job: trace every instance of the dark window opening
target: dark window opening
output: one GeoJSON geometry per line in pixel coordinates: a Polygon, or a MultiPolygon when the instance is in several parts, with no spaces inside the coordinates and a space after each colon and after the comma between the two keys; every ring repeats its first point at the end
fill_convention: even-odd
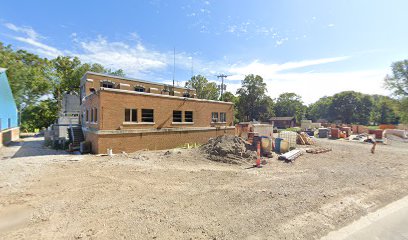
{"type": "Polygon", "coordinates": [[[154,110],[152,109],[142,109],[142,122],[154,122],[154,110]]]}
{"type": "Polygon", "coordinates": [[[225,112],[221,112],[220,115],[220,122],[226,122],[226,113],[225,112]]]}
{"type": "Polygon", "coordinates": [[[94,111],[94,122],[97,122],[98,120],[97,108],[95,108],[94,111]]]}
{"type": "Polygon", "coordinates": [[[188,97],[189,98],[190,97],[190,93],[186,92],[184,92],[183,95],[183,97],[188,97]]]}
{"type": "Polygon", "coordinates": [[[212,122],[218,122],[218,112],[212,112],[212,122]]]}
{"type": "Polygon", "coordinates": [[[95,109],[91,108],[91,122],[94,122],[94,110],[95,109]]]}
{"type": "Polygon", "coordinates": [[[86,122],[90,121],[89,120],[89,111],[87,108],[86,113],[86,122]]]}
{"type": "Polygon", "coordinates": [[[145,88],[141,86],[136,86],[135,89],[136,92],[145,92],[145,88]]]}
{"type": "Polygon", "coordinates": [[[173,111],[173,122],[182,122],[182,111],[173,111]]]}
{"type": "Polygon", "coordinates": [[[185,122],[193,122],[193,112],[191,111],[185,111],[185,122]]]}
{"type": "Polygon", "coordinates": [[[137,122],[137,109],[125,109],[125,122],[137,122]]]}
{"type": "Polygon", "coordinates": [[[101,83],[102,87],[107,88],[114,88],[114,84],[111,82],[103,82],[101,83]]]}

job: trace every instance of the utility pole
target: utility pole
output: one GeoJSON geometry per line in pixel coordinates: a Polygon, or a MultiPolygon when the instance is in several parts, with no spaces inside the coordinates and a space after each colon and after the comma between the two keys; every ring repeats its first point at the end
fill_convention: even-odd
{"type": "Polygon", "coordinates": [[[223,97],[223,93],[225,89],[226,91],[226,85],[224,83],[224,78],[228,77],[228,75],[222,74],[218,75],[217,76],[218,79],[221,78],[221,83],[222,81],[221,85],[218,85],[218,86],[221,91],[221,94],[220,99],[221,101],[223,97]]]}
{"type": "Polygon", "coordinates": [[[174,46],[173,59],[173,88],[175,85],[175,61],[176,63],[175,54],[175,48],[174,46]]]}

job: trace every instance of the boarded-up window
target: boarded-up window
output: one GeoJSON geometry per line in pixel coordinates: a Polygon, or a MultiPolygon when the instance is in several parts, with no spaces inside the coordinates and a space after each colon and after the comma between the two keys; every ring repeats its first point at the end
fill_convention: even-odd
{"type": "Polygon", "coordinates": [[[193,122],[193,112],[191,111],[185,111],[185,122],[193,122]]]}
{"type": "Polygon", "coordinates": [[[125,109],[125,122],[137,122],[137,109],[125,109]]]}
{"type": "Polygon", "coordinates": [[[142,109],[142,122],[154,122],[154,110],[152,109],[142,109]]]}
{"type": "Polygon", "coordinates": [[[220,122],[226,122],[226,113],[224,112],[220,112],[220,122]]]}
{"type": "Polygon", "coordinates": [[[173,111],[173,122],[182,122],[182,111],[173,111]]]}

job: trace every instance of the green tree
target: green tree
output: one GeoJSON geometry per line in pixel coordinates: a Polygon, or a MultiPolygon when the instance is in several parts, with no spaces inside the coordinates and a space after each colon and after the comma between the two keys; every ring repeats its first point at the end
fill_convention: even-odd
{"type": "Polygon", "coordinates": [[[399,115],[401,122],[408,124],[408,97],[407,97],[400,99],[398,106],[399,106],[398,109],[399,115]]]}
{"type": "Polygon", "coordinates": [[[306,111],[306,107],[303,103],[301,96],[298,95],[294,93],[282,93],[278,98],[275,105],[275,108],[274,108],[276,116],[283,117],[288,117],[295,116],[297,122],[299,122],[305,117],[306,111]]]}
{"type": "Polygon", "coordinates": [[[368,124],[372,105],[372,101],[370,97],[361,93],[352,91],[345,91],[334,95],[332,99],[332,104],[330,110],[330,121],[339,120],[345,123],[351,123],[368,124]]]}
{"type": "Polygon", "coordinates": [[[239,97],[239,101],[237,103],[238,116],[241,121],[253,121],[251,120],[267,121],[273,114],[273,100],[266,95],[267,89],[262,77],[258,75],[251,74],[246,76],[242,83],[242,87],[236,91],[239,97]]]}
{"type": "Polygon", "coordinates": [[[185,87],[190,88],[196,89],[196,93],[198,98],[203,99],[218,100],[219,95],[219,91],[215,82],[209,82],[204,76],[200,75],[196,75],[186,82],[185,87]]]}
{"type": "Polygon", "coordinates": [[[307,113],[307,117],[313,121],[317,121],[319,119],[326,119],[326,120],[330,119],[330,115],[329,113],[332,102],[332,97],[323,97],[314,103],[309,105],[307,113]]]}
{"type": "Polygon", "coordinates": [[[408,60],[404,60],[402,61],[394,62],[391,66],[392,70],[392,74],[385,77],[385,84],[388,89],[392,90],[394,95],[398,97],[408,97],[408,60]]]}
{"type": "Polygon", "coordinates": [[[0,67],[7,68],[7,75],[10,82],[10,86],[12,90],[18,109],[35,103],[43,96],[49,93],[51,89],[51,73],[50,75],[51,65],[49,60],[41,58],[36,55],[23,50],[14,51],[10,46],[5,46],[0,41],[0,67]]]}
{"type": "Polygon", "coordinates": [[[226,102],[230,102],[234,103],[234,123],[238,123],[239,122],[238,117],[239,119],[238,113],[237,104],[239,100],[239,98],[240,97],[236,96],[230,92],[225,92],[222,97],[222,101],[226,102]]]}
{"type": "Polygon", "coordinates": [[[398,115],[397,111],[399,104],[400,103],[396,100],[386,96],[376,95],[372,96],[373,100],[373,104],[371,110],[370,117],[370,121],[374,123],[375,124],[394,124],[398,123],[398,115]]]}
{"type": "Polygon", "coordinates": [[[30,105],[26,107],[25,111],[22,112],[22,117],[24,120],[21,125],[22,131],[34,132],[36,129],[40,129],[44,127],[50,126],[58,117],[58,109],[56,101],[52,99],[48,99],[39,102],[35,104],[30,105]]]}

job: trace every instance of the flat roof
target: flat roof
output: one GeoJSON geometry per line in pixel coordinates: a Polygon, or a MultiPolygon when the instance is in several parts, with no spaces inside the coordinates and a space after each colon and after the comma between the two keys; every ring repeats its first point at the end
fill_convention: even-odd
{"type": "MultiPolygon", "coordinates": [[[[159,94],[151,93],[140,92],[125,90],[121,89],[105,88],[101,87],[98,91],[104,91],[121,93],[137,95],[141,95],[154,97],[171,98],[175,99],[191,101],[206,102],[216,103],[223,104],[233,105],[235,103],[229,102],[220,101],[204,99],[192,98],[175,96],[159,94]]],[[[94,95],[92,94],[89,95],[85,97],[88,97],[94,95]]]]}
{"type": "MultiPolygon", "coordinates": [[[[163,86],[173,86],[170,84],[166,84],[155,82],[145,80],[135,79],[137,78],[124,77],[107,74],[100,73],[89,71],[87,71],[82,77],[82,79],[88,74],[96,75],[106,77],[120,79],[124,80],[135,81],[150,84],[160,85],[163,86]]],[[[183,89],[190,90],[194,90],[196,89],[190,88],[188,88],[175,86],[173,87],[183,89]]]]}

